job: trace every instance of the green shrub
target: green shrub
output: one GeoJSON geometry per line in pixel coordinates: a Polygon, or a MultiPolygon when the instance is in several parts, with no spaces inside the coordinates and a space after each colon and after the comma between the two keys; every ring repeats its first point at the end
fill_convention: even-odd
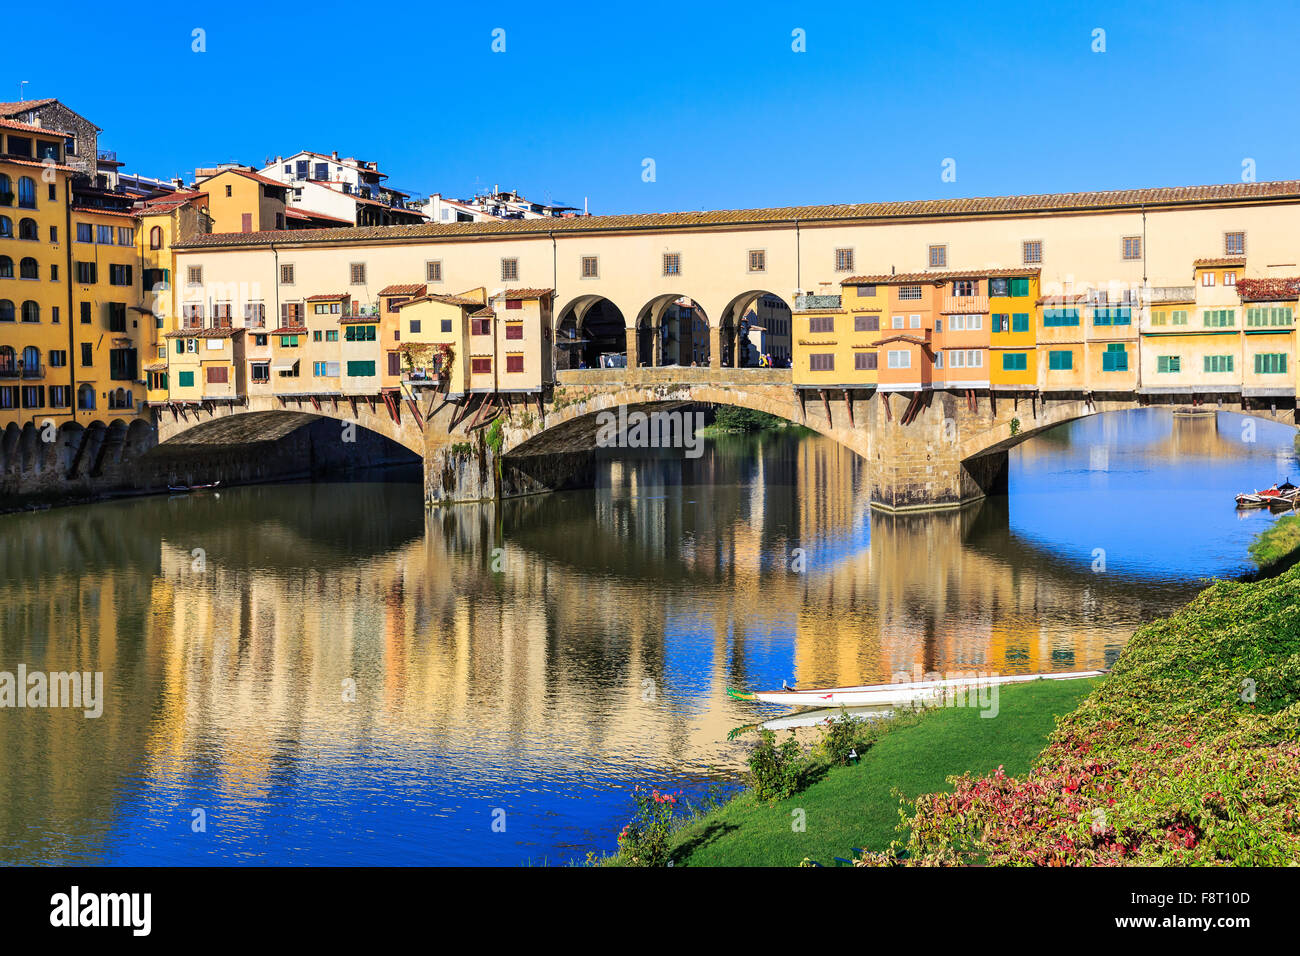
{"type": "Polygon", "coordinates": [[[731,431],[749,432],[773,428],[783,427],[789,424],[785,419],[756,410],[731,406],[718,406],[715,414],[714,425],[720,429],[731,431]]]}
{"type": "Polygon", "coordinates": [[[760,733],[760,740],[748,757],[750,788],[758,800],[770,802],[793,795],[800,789],[807,767],[807,761],[802,748],[792,731],[787,739],[778,746],[775,733],[764,728],[760,733]]]}
{"type": "Polygon", "coordinates": [[[638,787],[632,794],[638,808],[637,813],[619,834],[619,861],[628,866],[645,867],[665,867],[669,861],[670,835],[674,827],[674,819],[681,795],[662,793],[658,790],[646,791],[638,787]]]}
{"type": "Polygon", "coordinates": [[[841,708],[841,713],[834,718],[826,721],[821,735],[816,744],[816,755],[833,765],[843,766],[848,764],[854,751],[859,738],[860,722],[849,716],[847,709],[841,708]]]}

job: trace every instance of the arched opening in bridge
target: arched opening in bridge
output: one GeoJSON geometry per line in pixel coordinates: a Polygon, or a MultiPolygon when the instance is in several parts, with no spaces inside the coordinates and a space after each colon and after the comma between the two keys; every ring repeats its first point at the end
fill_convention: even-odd
{"type": "Polygon", "coordinates": [[[555,342],[555,370],[602,367],[622,364],[618,357],[625,357],[627,344],[625,319],[621,311],[608,299],[594,295],[579,296],[569,303],[557,314],[555,342]]]}
{"type": "Polygon", "coordinates": [[[636,327],[636,365],[646,367],[673,366],[707,366],[710,361],[710,342],[708,318],[698,303],[686,296],[673,293],[655,297],[638,312],[636,327]]]}
{"type": "Polygon", "coordinates": [[[769,364],[773,367],[789,367],[792,347],[791,312],[790,306],[783,297],[769,291],[758,289],[745,292],[732,299],[723,311],[719,323],[722,367],[754,367],[769,364]]]}

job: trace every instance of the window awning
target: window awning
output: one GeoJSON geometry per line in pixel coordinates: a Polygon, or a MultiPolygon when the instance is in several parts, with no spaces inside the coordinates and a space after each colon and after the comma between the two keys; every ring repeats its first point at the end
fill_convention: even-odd
{"type": "Polygon", "coordinates": [[[299,363],[295,360],[290,362],[277,362],[272,367],[277,371],[288,371],[296,369],[299,363]]]}

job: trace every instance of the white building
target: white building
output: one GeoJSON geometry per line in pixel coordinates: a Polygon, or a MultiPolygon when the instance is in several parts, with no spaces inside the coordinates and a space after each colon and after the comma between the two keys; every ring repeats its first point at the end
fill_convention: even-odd
{"type": "Polygon", "coordinates": [[[388,175],[379,171],[375,162],[340,156],[336,151],[328,155],[309,151],[302,151],[287,157],[278,156],[260,171],[263,176],[282,182],[288,187],[287,204],[289,209],[297,207],[363,225],[387,225],[426,222],[425,216],[419,209],[407,207],[408,194],[383,183],[388,175]]]}

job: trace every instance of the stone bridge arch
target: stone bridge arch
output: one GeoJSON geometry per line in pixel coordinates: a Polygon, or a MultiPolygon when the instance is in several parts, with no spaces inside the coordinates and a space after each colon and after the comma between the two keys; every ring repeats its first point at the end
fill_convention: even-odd
{"type": "Polygon", "coordinates": [[[186,405],[163,406],[155,410],[159,444],[164,445],[178,441],[190,444],[238,444],[277,440],[303,426],[320,419],[333,419],[344,425],[349,423],[387,438],[419,456],[425,453],[423,415],[418,405],[393,393],[388,396],[325,398],[320,397],[278,398],[271,396],[250,397],[244,404],[193,403],[186,405]]]}

